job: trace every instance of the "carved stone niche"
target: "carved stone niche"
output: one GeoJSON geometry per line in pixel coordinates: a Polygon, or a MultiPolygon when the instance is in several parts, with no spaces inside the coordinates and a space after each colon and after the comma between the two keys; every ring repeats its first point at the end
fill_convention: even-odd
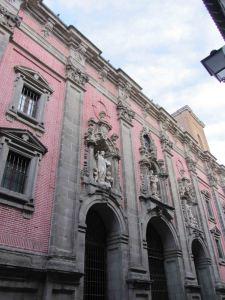
{"type": "Polygon", "coordinates": [[[86,188],[88,188],[88,193],[104,192],[109,193],[116,196],[121,196],[121,192],[118,172],[119,162],[120,158],[119,151],[116,145],[116,140],[118,139],[118,135],[114,134],[110,135],[110,132],[112,128],[106,119],[106,115],[105,112],[100,112],[99,115],[98,120],[91,118],[88,122],[88,129],[85,135],[85,147],[84,168],[82,172],[83,183],[86,188]]]}
{"type": "Polygon", "coordinates": [[[179,178],[178,181],[179,194],[180,198],[183,202],[181,203],[186,227],[188,227],[190,235],[191,233],[192,235],[193,231],[200,230],[200,229],[197,218],[196,217],[196,206],[197,204],[195,200],[195,195],[190,179],[184,176],[181,177],[183,178],[179,178]]]}
{"type": "Polygon", "coordinates": [[[141,155],[141,159],[139,163],[140,164],[141,182],[141,186],[140,190],[141,196],[144,196],[146,198],[152,198],[160,200],[166,200],[166,186],[165,181],[168,177],[164,167],[164,163],[161,159],[157,161],[157,150],[154,142],[150,135],[150,131],[148,128],[144,127],[140,135],[141,146],[139,150],[141,155]]]}

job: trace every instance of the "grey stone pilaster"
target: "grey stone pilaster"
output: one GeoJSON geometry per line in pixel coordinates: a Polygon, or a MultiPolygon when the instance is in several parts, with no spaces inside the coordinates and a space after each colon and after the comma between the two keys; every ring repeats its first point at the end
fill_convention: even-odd
{"type": "Polygon", "coordinates": [[[216,299],[216,296],[214,286],[212,281],[214,278],[215,284],[220,282],[220,276],[219,272],[215,258],[215,254],[213,245],[212,240],[211,234],[209,230],[208,224],[207,222],[208,218],[205,214],[201,195],[199,188],[197,174],[193,168],[189,168],[189,173],[190,171],[191,178],[196,196],[199,212],[199,219],[200,219],[205,238],[206,238],[206,243],[208,247],[209,253],[211,257],[210,257],[212,261],[212,275],[211,273],[211,269],[209,264],[209,269],[210,273],[208,275],[211,279],[207,281],[207,285],[208,289],[207,293],[211,295],[210,297],[212,297],[209,299],[216,299]]]}
{"type": "Polygon", "coordinates": [[[122,148],[123,166],[123,170],[124,186],[126,203],[127,209],[128,225],[129,229],[130,249],[130,263],[132,267],[141,266],[142,262],[141,261],[141,247],[140,232],[138,216],[137,198],[135,174],[134,163],[134,158],[132,150],[133,148],[132,144],[131,131],[131,127],[125,122],[122,119],[120,123],[121,127],[121,136],[122,148]]]}
{"type": "Polygon", "coordinates": [[[171,188],[173,203],[175,209],[176,215],[177,227],[181,246],[182,250],[184,266],[185,279],[186,281],[193,280],[194,276],[191,269],[191,265],[190,256],[188,250],[187,240],[186,235],[186,230],[182,216],[183,216],[183,213],[181,205],[178,191],[176,175],[174,169],[171,154],[166,151],[164,151],[165,159],[167,167],[171,188]]]}
{"type": "Polygon", "coordinates": [[[71,260],[75,260],[76,253],[75,252],[75,233],[76,229],[75,226],[76,206],[79,201],[80,175],[80,156],[81,134],[82,109],[83,103],[84,92],[85,91],[68,79],[66,86],[66,92],[64,108],[63,129],[62,127],[60,156],[58,166],[58,172],[56,186],[56,190],[54,208],[52,220],[52,224],[50,250],[50,254],[53,256],[66,257],[71,260]]]}
{"type": "Polygon", "coordinates": [[[9,42],[10,37],[10,33],[5,30],[4,29],[0,27],[0,63],[1,61],[6,49],[9,42]]]}

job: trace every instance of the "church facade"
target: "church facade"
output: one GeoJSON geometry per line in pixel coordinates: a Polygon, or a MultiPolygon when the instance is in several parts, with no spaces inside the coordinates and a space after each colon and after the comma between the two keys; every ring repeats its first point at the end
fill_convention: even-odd
{"type": "Polygon", "coordinates": [[[0,166],[0,299],[86,300],[95,299],[123,300],[127,299],[150,300],[163,299],[176,300],[225,300],[225,169],[210,152],[204,132],[204,125],[187,105],[171,115],[143,94],[140,86],[121,69],[116,69],[101,56],[101,51],[73,26],[66,26],[42,1],[0,0],[0,9],[0,166]]]}

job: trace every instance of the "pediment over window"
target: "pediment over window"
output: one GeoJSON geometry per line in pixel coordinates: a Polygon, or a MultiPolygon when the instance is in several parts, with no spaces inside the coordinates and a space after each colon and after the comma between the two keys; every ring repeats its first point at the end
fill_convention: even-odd
{"type": "Polygon", "coordinates": [[[19,73],[25,76],[26,80],[35,84],[42,89],[48,91],[51,95],[53,92],[53,91],[49,84],[41,74],[34,70],[26,67],[20,66],[15,66],[14,68],[16,73],[19,73]]]}
{"type": "Polygon", "coordinates": [[[7,128],[0,127],[0,137],[5,137],[9,139],[14,143],[32,151],[35,151],[39,153],[44,154],[48,151],[46,147],[33,135],[30,131],[21,129],[7,128]]]}

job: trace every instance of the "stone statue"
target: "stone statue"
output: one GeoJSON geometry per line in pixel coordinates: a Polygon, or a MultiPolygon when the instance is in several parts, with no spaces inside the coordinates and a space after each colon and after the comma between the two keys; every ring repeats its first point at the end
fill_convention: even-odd
{"type": "Polygon", "coordinates": [[[96,155],[97,164],[98,174],[98,182],[106,182],[106,177],[107,167],[111,165],[111,163],[107,160],[106,160],[104,156],[105,156],[105,151],[100,151],[100,152],[98,151],[96,155]]]}
{"type": "Polygon", "coordinates": [[[159,182],[157,174],[154,175],[153,170],[150,170],[149,178],[150,180],[150,187],[152,196],[156,196],[156,197],[160,196],[158,194],[158,180],[159,182]]]}
{"type": "Polygon", "coordinates": [[[186,208],[188,220],[190,224],[192,227],[196,227],[196,228],[198,227],[198,223],[196,218],[195,218],[193,214],[191,205],[186,204],[186,208]]]}

